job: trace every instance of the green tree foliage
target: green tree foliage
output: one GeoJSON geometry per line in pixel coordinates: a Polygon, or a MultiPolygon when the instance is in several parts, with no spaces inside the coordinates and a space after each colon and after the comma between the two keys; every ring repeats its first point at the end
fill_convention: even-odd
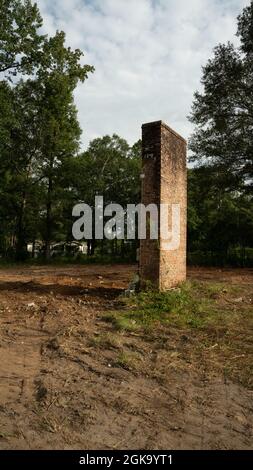
{"type": "Polygon", "coordinates": [[[37,6],[29,0],[0,0],[0,72],[4,72],[10,76],[15,75],[20,72],[31,73],[38,62],[40,55],[40,51],[44,38],[40,33],[39,30],[42,25],[42,19],[37,6]]]}
{"type": "MultiPolygon", "coordinates": [[[[130,147],[125,140],[114,134],[113,136],[105,136],[101,138],[97,138],[90,142],[89,148],[74,160],[68,161],[66,167],[66,174],[69,179],[69,185],[71,197],[68,201],[72,204],[79,202],[84,202],[94,208],[95,198],[96,195],[103,196],[105,205],[112,203],[120,204],[124,209],[129,203],[136,204],[140,202],[140,175],[141,153],[141,143],[140,141],[130,147]]],[[[90,241],[90,249],[93,253],[95,246],[95,240],[90,241]]],[[[69,221],[69,229],[71,225],[71,221],[69,221]]]]}
{"type": "Polygon", "coordinates": [[[37,74],[37,82],[39,98],[40,120],[40,129],[41,147],[43,163],[40,167],[40,177],[46,185],[46,213],[45,234],[44,238],[46,243],[45,250],[48,259],[50,256],[50,246],[53,236],[52,230],[54,217],[53,210],[53,205],[57,206],[58,200],[58,195],[59,183],[61,179],[61,170],[64,159],[74,157],[79,149],[79,144],[81,131],[77,117],[77,111],[74,102],[73,93],[78,82],[79,81],[83,82],[88,77],[88,73],[93,71],[93,67],[86,65],[81,65],[80,60],[82,56],[82,52],[78,50],[73,51],[69,48],[65,48],[65,34],[62,32],[57,32],[55,36],[46,41],[43,50],[43,59],[37,74]]]}
{"type": "Polygon", "coordinates": [[[217,46],[214,51],[214,56],[203,69],[202,83],[203,91],[195,94],[190,120],[197,126],[190,142],[190,148],[192,152],[191,160],[201,165],[211,166],[218,175],[219,181],[226,190],[242,190],[252,192],[253,180],[253,143],[252,139],[253,119],[253,95],[252,91],[253,77],[253,1],[250,6],[245,8],[242,14],[238,19],[238,35],[241,41],[241,47],[237,50],[231,43],[217,46]]]}
{"type": "Polygon", "coordinates": [[[4,252],[10,244],[16,252],[17,258],[22,258],[26,250],[27,241],[35,238],[39,233],[45,241],[45,254],[49,256],[51,240],[54,234],[54,210],[59,204],[61,173],[64,159],[73,157],[77,154],[81,132],[73,97],[74,90],[78,82],[84,82],[94,67],[81,64],[82,52],[65,46],[65,33],[57,31],[54,37],[41,36],[39,32],[42,22],[37,6],[29,1],[13,0],[9,1],[1,1],[0,42],[0,72],[5,72],[0,83],[1,112],[0,123],[0,178],[2,198],[0,212],[3,222],[0,239],[4,252]],[[14,83],[8,85],[9,77],[19,74],[14,83]],[[37,218],[34,210],[37,206],[37,218]]]}
{"type": "Polygon", "coordinates": [[[253,199],[247,194],[235,192],[225,192],[222,188],[218,189],[215,183],[216,175],[209,167],[201,167],[189,170],[188,185],[188,250],[191,252],[200,251],[204,253],[209,252],[220,254],[226,260],[230,249],[235,248],[242,249],[253,246],[253,199]]]}
{"type": "Polygon", "coordinates": [[[238,250],[245,253],[245,247],[251,247],[253,243],[253,200],[252,196],[253,182],[253,95],[252,91],[253,81],[253,1],[244,9],[238,20],[238,36],[240,40],[240,47],[236,48],[232,43],[218,45],[215,49],[213,58],[209,60],[203,69],[202,84],[202,92],[195,93],[190,119],[195,125],[195,130],[190,140],[191,155],[190,160],[196,164],[195,168],[189,171],[189,251],[199,250],[220,253],[220,258],[227,257],[230,250],[238,250]]]}
{"type": "Polygon", "coordinates": [[[94,204],[94,199],[95,195],[103,195],[105,205],[112,202],[120,204],[124,207],[129,203],[134,203],[140,199],[139,193],[140,155],[140,144],[136,144],[131,149],[125,140],[114,134],[112,137],[108,136],[95,139],[91,142],[86,152],[80,155],[79,160],[80,167],[82,168],[82,175],[80,179],[79,193],[79,197],[84,197],[90,205],[94,204]]]}
{"type": "MultiPolygon", "coordinates": [[[[29,0],[0,0],[0,222],[0,255],[23,259],[27,254],[27,242],[43,241],[45,255],[49,258],[51,242],[72,240],[72,207],[79,202],[85,202],[94,208],[95,195],[104,196],[104,204],[119,203],[125,208],[128,203],[136,204],[140,201],[141,141],[131,146],[117,134],[94,139],[89,145],[86,151],[80,152],[80,140],[81,132],[73,96],[77,84],[86,80],[94,68],[83,64],[81,50],[71,50],[65,43],[65,33],[57,31],[53,38],[41,35],[42,18],[36,5],[29,0]]],[[[246,251],[253,246],[253,135],[253,0],[238,18],[238,34],[241,46],[237,49],[230,43],[216,47],[212,58],[203,69],[202,92],[195,94],[191,117],[196,129],[190,141],[191,159],[196,166],[189,170],[188,239],[188,252],[204,254],[204,263],[211,252],[211,262],[221,264],[230,260],[232,251],[242,265],[246,259],[246,251]]],[[[95,248],[102,253],[108,248],[103,240],[95,246],[94,240],[89,240],[89,253],[93,254],[95,248]]],[[[119,248],[120,243],[112,241],[109,246],[115,253],[119,248]]],[[[125,245],[123,240],[120,249],[124,254],[125,245]]]]}

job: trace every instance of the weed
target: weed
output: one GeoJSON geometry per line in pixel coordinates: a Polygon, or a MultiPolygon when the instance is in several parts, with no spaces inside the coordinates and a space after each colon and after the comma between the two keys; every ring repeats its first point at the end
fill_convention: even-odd
{"type": "Polygon", "coordinates": [[[127,370],[132,370],[136,369],[137,365],[138,365],[139,359],[138,355],[135,353],[127,353],[123,351],[122,351],[117,358],[114,364],[116,366],[123,368],[127,370]]]}

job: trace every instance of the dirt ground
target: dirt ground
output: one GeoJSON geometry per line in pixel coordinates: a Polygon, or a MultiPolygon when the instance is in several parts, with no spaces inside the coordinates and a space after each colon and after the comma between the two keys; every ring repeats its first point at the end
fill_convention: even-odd
{"type": "MultiPolygon", "coordinates": [[[[207,346],[201,357],[194,353],[200,341],[198,332],[159,327],[151,334],[128,332],[115,332],[112,325],[103,319],[104,313],[115,310],[120,296],[133,276],[136,266],[93,266],[32,267],[2,268],[0,274],[0,449],[252,449],[253,409],[253,390],[234,380],[228,379],[219,363],[211,370],[209,365],[218,340],[207,346]],[[124,361],[125,353],[138,355],[137,363],[124,361]]],[[[250,302],[253,297],[253,270],[234,270],[196,269],[190,268],[188,275],[190,279],[239,284],[250,302]]],[[[248,351],[241,350],[242,355],[252,353],[252,332],[246,326],[234,339],[239,342],[242,334],[248,351]]],[[[231,357],[231,361],[236,363],[240,355],[231,357]]]]}

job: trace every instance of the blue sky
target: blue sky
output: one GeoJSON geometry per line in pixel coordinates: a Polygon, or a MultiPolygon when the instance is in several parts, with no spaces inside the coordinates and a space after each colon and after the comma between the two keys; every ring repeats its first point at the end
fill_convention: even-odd
{"type": "Polygon", "coordinates": [[[201,68],[211,56],[213,48],[220,42],[237,41],[235,37],[236,29],[236,18],[245,6],[249,5],[250,0],[53,0],[37,0],[44,19],[44,31],[52,36],[57,28],[66,32],[68,45],[85,51],[84,62],[95,66],[96,70],[85,83],[78,86],[75,95],[81,126],[83,130],[82,145],[86,147],[91,139],[102,135],[116,133],[125,138],[132,144],[141,137],[141,123],[162,119],[187,139],[193,130],[187,119],[190,109],[194,91],[200,88],[201,68]]]}

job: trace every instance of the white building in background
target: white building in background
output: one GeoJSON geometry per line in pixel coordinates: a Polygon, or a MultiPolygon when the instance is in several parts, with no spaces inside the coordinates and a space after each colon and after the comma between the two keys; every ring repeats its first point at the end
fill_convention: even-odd
{"type": "MultiPolygon", "coordinates": [[[[70,242],[60,242],[51,244],[51,257],[62,256],[82,254],[87,254],[87,242],[85,241],[79,242],[74,241],[70,242]]],[[[36,259],[43,251],[43,241],[35,241],[35,243],[27,243],[27,249],[28,253],[33,254],[36,259]]]]}

